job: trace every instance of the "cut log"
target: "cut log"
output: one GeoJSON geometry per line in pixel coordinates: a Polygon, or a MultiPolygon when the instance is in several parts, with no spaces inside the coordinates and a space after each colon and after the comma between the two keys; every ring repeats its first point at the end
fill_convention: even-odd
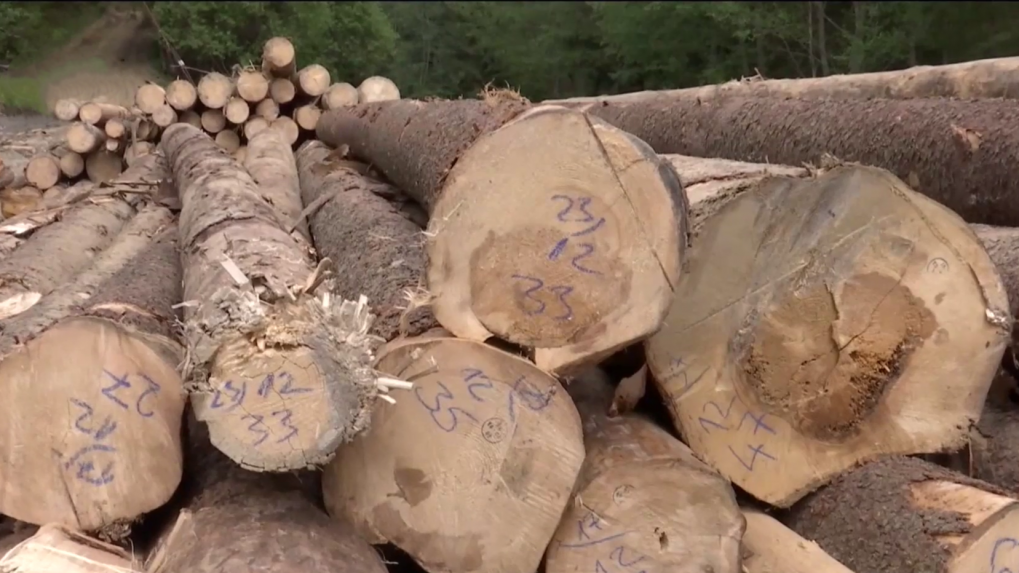
{"type": "Polygon", "coordinates": [[[296,88],[293,82],[288,79],[282,78],[275,78],[270,85],[270,97],[280,105],[289,103],[296,97],[296,88]]]}
{"type": "Polygon", "coordinates": [[[388,101],[400,99],[400,93],[398,88],[392,80],[381,76],[372,76],[362,81],[357,90],[359,103],[364,103],[388,101]]]}
{"type": "Polygon", "coordinates": [[[146,141],[139,141],[130,145],[125,152],[124,157],[125,162],[129,168],[133,166],[138,159],[147,155],[153,152],[155,148],[155,145],[146,141]]]}
{"type": "Polygon", "coordinates": [[[25,156],[20,153],[4,153],[0,154],[0,189],[17,188],[25,186],[27,182],[25,178],[25,171],[30,157],[25,156]]]}
{"type": "Polygon", "coordinates": [[[124,119],[118,118],[114,118],[105,122],[104,126],[104,131],[109,138],[121,138],[129,133],[124,119]]]}
{"type": "Polygon", "coordinates": [[[55,104],[54,113],[55,117],[63,121],[73,121],[77,120],[80,109],[83,102],[75,99],[65,99],[67,98],[58,100],[55,104]]]}
{"type": "Polygon", "coordinates": [[[512,94],[495,92],[482,101],[470,100],[424,102],[405,100],[338,109],[323,113],[316,131],[318,138],[336,148],[347,144],[352,155],[378,168],[393,183],[429,210],[428,284],[436,319],[457,336],[479,341],[495,336],[535,349],[535,361],[542,369],[561,373],[593,362],[657,330],[670,305],[686,241],[685,199],[674,171],[639,140],[603,124],[591,124],[582,113],[558,107],[531,107],[512,94]]]}
{"type": "Polygon", "coordinates": [[[173,109],[182,112],[190,110],[196,103],[198,96],[197,88],[189,80],[178,79],[168,84],[165,91],[165,100],[173,109]]]}
{"type": "Polygon", "coordinates": [[[395,342],[379,353],[378,369],[414,381],[413,396],[399,395],[393,404],[381,404],[372,412],[372,430],[340,448],[334,461],[325,468],[322,487],[329,514],[352,523],[360,535],[371,543],[393,542],[431,573],[450,571],[497,571],[501,573],[534,573],[567,505],[584,458],[582,431],[576,408],[557,381],[526,360],[478,342],[439,336],[428,336],[395,342]],[[513,543],[505,542],[508,530],[512,530],[513,543]]]}
{"type": "Polygon", "coordinates": [[[115,138],[107,138],[105,145],[105,151],[112,153],[119,155],[123,155],[122,154],[126,147],[124,140],[115,138]]]}
{"type": "Polygon", "coordinates": [[[298,140],[300,136],[300,129],[297,123],[289,117],[281,116],[271,122],[271,127],[279,131],[283,134],[284,138],[290,145],[294,145],[298,140]]]}
{"type": "Polygon", "coordinates": [[[151,119],[154,124],[162,128],[167,127],[177,121],[178,117],[176,112],[170,105],[164,104],[151,113],[151,119]]]}
{"type": "Polygon", "coordinates": [[[293,112],[293,119],[299,128],[308,131],[314,131],[320,118],[322,111],[318,106],[314,105],[297,106],[293,112]]]}
{"type": "Polygon", "coordinates": [[[181,113],[178,120],[180,122],[189,124],[199,128],[203,128],[202,119],[202,114],[200,114],[194,110],[188,110],[181,113]]]}
{"type": "Polygon", "coordinates": [[[231,154],[237,150],[240,146],[240,137],[236,131],[232,130],[224,130],[216,134],[215,139],[216,144],[223,148],[226,152],[231,154]]]}
{"type": "Polygon", "coordinates": [[[72,151],[84,155],[101,148],[106,138],[105,133],[97,127],[80,122],[76,122],[67,130],[66,135],[67,147],[72,151]]]}
{"type": "Polygon", "coordinates": [[[225,129],[227,122],[226,118],[222,110],[217,109],[215,110],[206,110],[201,115],[201,127],[207,132],[211,134],[215,134],[225,129]]]}
{"type": "Polygon", "coordinates": [[[209,424],[213,444],[242,466],[258,471],[279,471],[302,468],[328,461],[338,446],[366,429],[378,382],[370,366],[373,356],[367,332],[372,319],[365,302],[337,301],[326,304],[312,296],[321,281],[323,268],[315,269],[304,248],[282,227],[277,210],[263,199],[249,174],[199,129],[180,123],[167,128],[160,145],[170,162],[181,200],[181,247],[185,273],[185,300],[195,302],[185,310],[191,364],[188,375],[195,385],[191,398],[197,417],[209,424]]]}
{"type": "Polygon", "coordinates": [[[269,79],[262,73],[258,71],[245,70],[240,72],[236,81],[236,92],[238,96],[247,102],[254,104],[259,102],[268,96],[269,88],[269,79]]]}
{"type": "Polygon", "coordinates": [[[324,110],[328,110],[352,106],[359,103],[359,94],[357,88],[348,83],[342,82],[332,84],[322,96],[320,103],[324,110]]]}
{"type": "Polygon", "coordinates": [[[147,561],[145,570],[149,573],[220,573],[231,570],[258,572],[386,573],[386,567],[372,547],[356,536],[349,526],[332,520],[308,500],[295,477],[265,475],[242,470],[211,446],[205,429],[189,419],[188,480],[184,506],[173,526],[167,527],[147,561]]]}
{"type": "Polygon", "coordinates": [[[40,190],[44,191],[52,187],[58,183],[61,174],[60,161],[52,155],[47,154],[45,155],[38,155],[29,160],[25,172],[25,177],[28,183],[40,190]]]}
{"type": "Polygon", "coordinates": [[[210,72],[202,77],[197,86],[198,98],[201,103],[208,109],[221,109],[226,105],[233,94],[234,88],[232,80],[228,77],[216,72],[210,72]]]}
{"type": "Polygon", "coordinates": [[[1016,567],[1018,543],[1014,533],[1019,525],[1019,501],[991,485],[913,458],[891,458],[850,472],[798,504],[787,517],[787,524],[801,536],[815,541],[831,556],[855,571],[874,573],[917,571],[936,573],[969,573],[980,571],[1003,573],[1016,567]]]}
{"type": "Polygon", "coordinates": [[[258,133],[263,130],[267,129],[270,125],[268,121],[261,117],[252,117],[243,125],[243,132],[245,139],[250,140],[258,133]]]}
{"type": "Polygon", "coordinates": [[[0,558],[0,570],[13,573],[28,572],[96,573],[135,573],[140,571],[131,555],[119,547],[93,539],[81,533],[60,525],[49,524],[42,527],[32,536],[15,546],[0,558]]]}
{"type": "Polygon", "coordinates": [[[79,118],[82,122],[90,125],[103,126],[108,120],[113,119],[125,118],[130,116],[129,110],[119,105],[93,102],[89,102],[81,106],[79,110],[79,118]]]}
{"type": "Polygon", "coordinates": [[[254,110],[255,115],[270,121],[274,120],[279,117],[280,112],[279,105],[276,101],[270,98],[259,101],[254,110]]]}
{"type": "Polygon", "coordinates": [[[311,97],[317,97],[322,95],[329,88],[331,81],[329,72],[325,67],[318,64],[312,64],[303,68],[297,73],[295,84],[301,94],[311,97]]]}
{"type": "Polygon", "coordinates": [[[883,454],[913,454],[955,450],[964,443],[968,426],[977,419],[1009,338],[1008,300],[994,265],[969,227],[953,212],[910,189],[886,170],[859,166],[840,166],[814,175],[798,168],[750,165],[695,158],[669,158],[688,191],[693,242],[674,302],[662,329],[646,342],[647,363],[686,442],[699,456],[747,492],[773,505],[786,507],[848,468],[883,454]]]}
{"type": "Polygon", "coordinates": [[[64,176],[70,179],[78,178],[84,171],[84,160],[80,154],[75,152],[68,152],[59,158],[59,169],[64,176]]]}
{"type": "Polygon", "coordinates": [[[165,90],[161,86],[151,83],[145,83],[137,89],[135,96],[135,105],[143,114],[151,114],[167,103],[165,90]]]}
{"type": "MultiPolygon", "coordinates": [[[[280,131],[273,129],[265,129],[249,140],[243,165],[257,185],[257,192],[265,202],[275,207],[281,226],[287,228],[296,223],[295,230],[308,248],[312,244],[307,225],[303,220],[298,220],[303,208],[302,197],[297,165],[290,143],[286,141],[280,131]]],[[[343,298],[353,300],[365,293],[359,292],[343,298]]],[[[344,274],[350,273],[348,268],[340,267],[344,269],[344,274]]],[[[336,259],[329,259],[336,263],[336,259]]]]}
{"type": "Polygon", "coordinates": [[[249,118],[251,110],[247,101],[239,97],[232,97],[228,102],[224,108],[224,115],[229,122],[236,125],[242,125],[249,118]]]}
{"type": "Polygon", "coordinates": [[[746,573],[854,573],[826,553],[815,543],[804,539],[778,521],[764,513],[753,509],[747,509],[743,511],[746,522],[746,530],[742,538],[744,550],[743,566],[746,573]]]}
{"type": "Polygon", "coordinates": [[[295,49],[292,43],[289,39],[281,37],[272,37],[263,45],[262,64],[263,73],[281,78],[289,78],[295,71],[296,67],[296,54],[295,49]]]}
{"type": "Polygon", "coordinates": [[[439,326],[425,302],[423,290],[427,259],[425,252],[425,236],[421,228],[407,217],[394,202],[401,194],[390,186],[363,175],[322,143],[313,139],[300,147],[296,157],[304,206],[318,205],[308,216],[314,242],[320,257],[327,257],[344,271],[334,278],[333,293],[347,299],[363,294],[368,296],[377,315],[370,333],[389,341],[401,336],[416,336],[439,326]]]}
{"type": "Polygon", "coordinates": [[[615,104],[626,104],[666,98],[697,98],[703,101],[729,96],[767,97],[771,96],[810,99],[866,99],[879,98],[902,99],[929,98],[1019,98],[1019,57],[980,60],[939,66],[916,66],[901,70],[870,73],[833,75],[820,78],[763,80],[756,78],[728,82],[723,84],[672,90],[646,91],[608,96],[582,97],[547,101],[542,103],[562,105],[608,102],[615,104]]]}
{"type": "Polygon", "coordinates": [[[103,149],[89,154],[85,159],[85,171],[90,181],[97,184],[101,184],[111,181],[120,175],[123,171],[123,160],[120,154],[103,149]]]}
{"type": "Polygon", "coordinates": [[[614,387],[606,374],[598,369],[593,369],[570,382],[568,388],[583,421],[586,456],[578,481],[573,490],[575,502],[568,505],[549,547],[545,563],[546,573],[563,573],[581,571],[668,571],[678,573],[742,573],[740,551],[745,522],[729,482],[697,459],[687,447],[649,420],[637,415],[609,416],[614,387]]]}
{"type": "Polygon", "coordinates": [[[183,384],[175,369],[184,354],[172,337],[175,326],[172,305],[180,301],[180,269],[174,243],[176,228],[162,233],[162,239],[144,248],[153,223],[168,223],[171,215],[164,209],[146,211],[114,243],[115,252],[101,258],[89,277],[108,276],[84,308],[66,317],[82,301],[66,288],[55,303],[42,302],[28,317],[5,321],[5,348],[19,335],[26,335],[27,344],[20,345],[0,363],[0,374],[12,390],[0,425],[6,433],[0,440],[0,470],[4,477],[0,511],[30,523],[56,522],[118,540],[130,534],[131,523],[138,517],[165,504],[175,492],[182,475],[180,421],[184,406],[183,384]],[[122,257],[132,251],[137,255],[129,261],[122,257]],[[65,318],[53,325],[63,311],[65,318]]]}
{"type": "MultiPolygon", "coordinates": [[[[37,188],[30,186],[26,186],[17,188],[0,190],[0,204],[2,204],[2,213],[5,218],[11,218],[23,213],[33,211],[39,203],[42,198],[43,192],[37,188]]],[[[0,309],[4,308],[0,303],[0,309]]]]}
{"type": "Polygon", "coordinates": [[[900,100],[815,100],[729,97],[704,102],[684,97],[630,104],[595,106],[586,111],[648,142],[657,152],[793,165],[820,164],[825,154],[890,170],[916,190],[954,210],[968,222],[1019,227],[1019,173],[1000,157],[1019,156],[1019,135],[1006,127],[1019,120],[1019,110],[1012,101],[928,99],[900,100]],[[924,153],[914,152],[920,146],[924,153]]]}

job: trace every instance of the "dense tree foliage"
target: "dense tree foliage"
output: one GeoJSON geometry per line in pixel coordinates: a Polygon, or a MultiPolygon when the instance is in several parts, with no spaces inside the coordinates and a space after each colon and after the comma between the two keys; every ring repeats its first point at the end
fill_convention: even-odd
{"type": "MultiPolygon", "coordinates": [[[[532,99],[698,85],[758,74],[768,77],[805,77],[900,68],[918,64],[935,64],[1019,54],[1019,31],[1011,24],[1019,13],[1019,3],[997,2],[492,2],[235,2],[163,2],[150,4],[163,31],[188,64],[199,69],[229,70],[233,64],[258,61],[261,42],[271,35],[287,35],[297,43],[300,62],[319,62],[329,67],[336,77],[355,83],[372,74],[384,74],[394,79],[408,97],[472,95],[487,83],[514,86],[532,99]]],[[[38,3],[4,3],[0,3],[0,57],[13,58],[26,49],[20,32],[38,24],[38,3]]]]}

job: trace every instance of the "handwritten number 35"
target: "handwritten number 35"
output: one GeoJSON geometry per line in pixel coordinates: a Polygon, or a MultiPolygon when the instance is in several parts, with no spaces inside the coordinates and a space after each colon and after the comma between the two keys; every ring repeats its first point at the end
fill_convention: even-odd
{"type": "Polygon", "coordinates": [[[537,306],[526,312],[530,315],[536,315],[543,314],[546,309],[546,303],[534,295],[546,288],[555,295],[562,310],[553,318],[557,320],[567,320],[573,317],[573,312],[572,308],[566,300],[566,296],[570,294],[575,289],[570,286],[546,286],[543,281],[537,278],[528,276],[513,274],[512,278],[529,282],[531,287],[524,291],[523,296],[537,305],[537,306]]]}

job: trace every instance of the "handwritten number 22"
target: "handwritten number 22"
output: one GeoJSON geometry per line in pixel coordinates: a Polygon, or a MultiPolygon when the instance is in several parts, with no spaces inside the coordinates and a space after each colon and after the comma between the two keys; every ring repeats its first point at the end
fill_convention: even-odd
{"type": "MultiPolygon", "coordinates": [[[[537,278],[523,275],[514,274],[511,278],[527,281],[531,283],[531,287],[524,291],[523,296],[538,305],[535,309],[527,311],[530,315],[543,314],[546,309],[547,304],[533,295],[546,287],[543,281],[537,278]]],[[[573,316],[573,312],[572,308],[566,300],[566,296],[573,292],[573,287],[563,285],[559,286],[551,286],[547,287],[556,297],[563,309],[562,313],[552,318],[557,320],[568,320],[573,316]]]]}

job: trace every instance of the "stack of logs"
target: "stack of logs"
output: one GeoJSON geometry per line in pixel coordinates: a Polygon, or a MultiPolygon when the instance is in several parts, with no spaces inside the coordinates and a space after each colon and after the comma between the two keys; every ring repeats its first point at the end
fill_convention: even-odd
{"type": "MultiPolygon", "coordinates": [[[[161,132],[158,147],[106,184],[50,202],[0,223],[0,377],[7,389],[0,414],[0,513],[9,516],[0,571],[140,572],[319,571],[383,573],[387,568],[370,543],[410,556],[390,571],[444,573],[624,572],[955,573],[1016,571],[1019,555],[1018,416],[992,386],[1011,336],[1012,309],[1019,300],[1019,215],[1006,228],[970,225],[949,208],[961,199],[924,184],[944,175],[940,160],[910,164],[914,187],[892,173],[900,165],[865,166],[828,157],[808,168],[679,155],[667,143],[711,140],[700,128],[655,134],[656,119],[737,131],[709,114],[754,104],[737,98],[690,102],[683,95],[590,107],[590,102],[533,105],[512,92],[493,91],[476,100],[367,102],[322,113],[313,139],[293,150],[284,128],[253,133],[241,162],[199,127],[177,122],[161,132]]],[[[1017,126],[1004,101],[943,100],[956,114],[932,114],[930,122],[949,134],[990,134],[994,127],[959,122],[999,102],[993,120],[1017,126]]],[[[941,87],[957,67],[905,71],[885,83],[916,77],[941,87]]],[[[936,100],[888,99],[869,104],[900,113],[936,100]]],[[[860,101],[804,98],[797,105],[858,109],[860,101]]],[[[983,148],[967,139],[960,152],[978,164],[983,148]]],[[[984,193],[977,202],[1006,204],[1014,194],[984,193]]],[[[977,172],[959,168],[955,183],[964,187],[977,172]]],[[[852,77],[805,81],[852,85],[852,77]]]]}

